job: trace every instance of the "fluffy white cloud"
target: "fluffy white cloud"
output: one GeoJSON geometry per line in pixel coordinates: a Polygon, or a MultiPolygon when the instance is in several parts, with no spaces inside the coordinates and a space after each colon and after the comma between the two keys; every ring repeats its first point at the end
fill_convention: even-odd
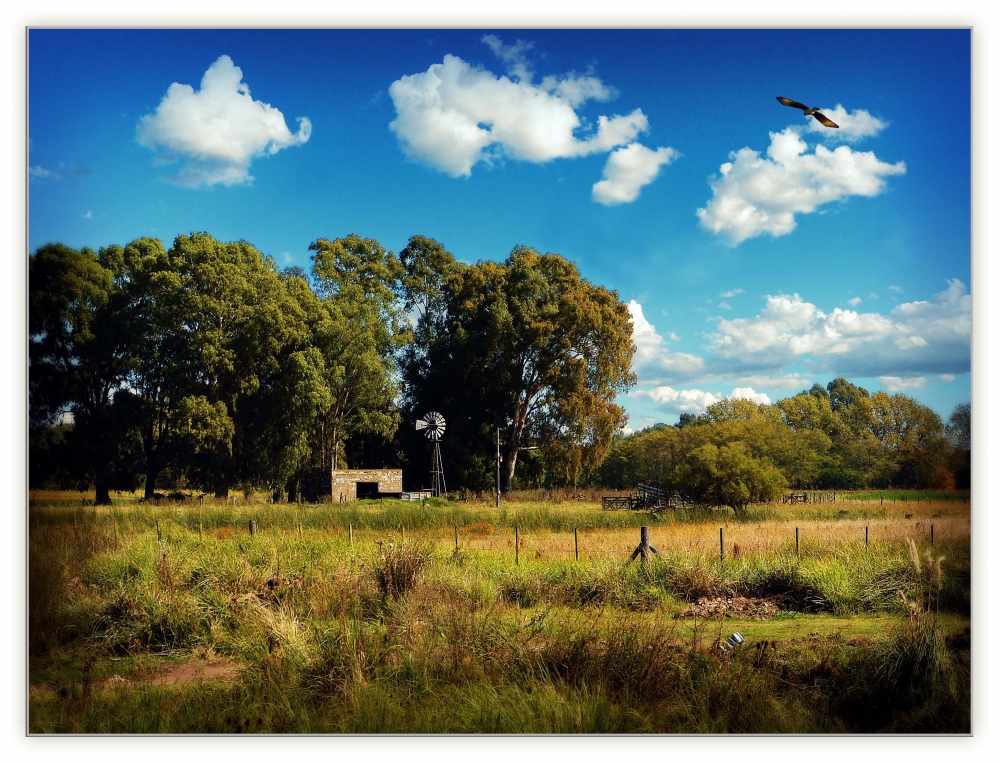
{"type": "MultiPolygon", "coordinates": [[[[632,299],[628,304],[633,326],[633,342],[636,346],[636,351],[632,362],[633,370],[640,378],[648,383],[653,383],[662,378],[690,378],[702,372],[705,366],[704,358],[694,355],[670,351],[663,337],[657,333],[654,327],[644,316],[641,304],[632,299]]],[[[679,338],[672,331],[670,337],[676,342],[679,338]]]]}
{"type": "Polygon", "coordinates": [[[713,393],[695,389],[676,390],[669,386],[660,386],[649,390],[638,390],[632,394],[638,397],[647,397],[657,404],[664,410],[671,412],[699,413],[704,411],[707,407],[722,400],[722,396],[713,393]]]}
{"type": "Polygon", "coordinates": [[[806,355],[836,360],[835,365],[841,372],[893,376],[902,371],[939,373],[966,372],[970,364],[971,299],[962,281],[948,280],[948,288],[928,300],[899,304],[887,316],[876,313],[862,313],[838,308],[827,314],[797,295],[769,296],[763,310],[755,317],[719,321],[715,332],[710,335],[711,346],[717,357],[742,363],[754,368],[781,368],[806,355]]]}
{"type": "Polygon", "coordinates": [[[771,399],[764,393],[758,393],[751,387],[745,387],[743,388],[734,388],[731,393],[727,396],[730,399],[746,399],[759,404],[767,405],[771,405],[771,399]]]}
{"type": "Polygon", "coordinates": [[[841,141],[854,142],[869,137],[873,137],[886,128],[888,124],[870,114],[867,110],[861,109],[850,112],[838,103],[833,109],[823,109],[822,113],[830,118],[839,125],[839,129],[832,129],[824,126],[817,120],[810,116],[806,125],[808,131],[821,134],[824,139],[841,141]]]}
{"type": "Polygon", "coordinates": [[[184,163],[180,171],[169,179],[178,184],[191,187],[221,183],[227,185],[245,183],[252,180],[249,170],[253,158],[305,143],[310,138],[311,124],[307,117],[298,118],[299,130],[294,134],[288,129],[282,112],[266,103],[253,100],[248,86],[242,82],[242,72],[227,55],[222,55],[205,72],[198,92],[187,84],[172,83],[154,113],[143,116],[138,123],[137,138],[139,143],[168,157],[182,158],[184,163]]]}
{"type": "Polygon", "coordinates": [[[520,40],[508,46],[493,34],[482,39],[506,66],[508,74],[499,76],[450,54],[423,72],[402,76],[388,88],[397,116],[389,125],[407,156],[455,177],[469,176],[477,163],[491,164],[503,158],[542,163],[555,159],[580,157],[624,147],[610,157],[603,178],[593,188],[594,199],[607,205],[634,200],[642,186],[648,184],[677,153],[669,147],[653,151],[633,141],[648,129],[648,120],[639,107],[626,115],[599,116],[595,127],[581,118],[576,109],[590,101],[607,102],[618,94],[594,75],[570,74],[544,77],[536,84],[526,54],[534,45],[520,40]]]}
{"type": "Polygon", "coordinates": [[[790,233],[796,226],[795,215],[811,213],[823,205],[857,195],[871,197],[879,194],[884,188],[886,176],[905,174],[904,162],[893,164],[883,163],[871,152],[858,152],[844,145],[831,150],[820,144],[810,153],[797,128],[790,127],[779,133],[771,133],[771,142],[766,157],[747,147],[731,154],[732,161],[720,166],[720,175],[709,182],[714,196],[697,214],[703,227],[735,244],[766,233],[776,237],[790,233]]]}
{"type": "Polygon", "coordinates": [[[926,377],[918,377],[902,378],[898,376],[880,376],[877,377],[880,384],[887,390],[894,393],[908,390],[921,389],[925,388],[926,384],[926,377]]]}
{"type": "Polygon", "coordinates": [[[863,300],[859,297],[855,297],[849,300],[848,299],[848,304],[854,307],[861,303],[863,300]]]}
{"type": "Polygon", "coordinates": [[[623,148],[616,149],[609,156],[603,171],[603,179],[594,184],[592,191],[593,200],[608,206],[631,202],[637,198],[641,188],[653,182],[659,174],[661,167],[670,163],[679,153],[670,147],[659,147],[655,151],[635,142],[623,148]]]}

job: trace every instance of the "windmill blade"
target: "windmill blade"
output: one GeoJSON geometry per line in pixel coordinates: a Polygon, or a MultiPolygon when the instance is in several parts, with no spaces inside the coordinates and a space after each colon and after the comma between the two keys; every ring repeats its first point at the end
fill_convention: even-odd
{"type": "Polygon", "coordinates": [[[418,419],[415,426],[418,431],[425,429],[429,425],[426,421],[422,419],[418,419]]]}

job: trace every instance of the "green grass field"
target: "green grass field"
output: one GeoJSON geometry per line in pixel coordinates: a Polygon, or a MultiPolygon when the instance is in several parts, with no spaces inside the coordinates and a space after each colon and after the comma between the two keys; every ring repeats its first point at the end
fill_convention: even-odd
{"type": "Polygon", "coordinates": [[[191,500],[154,505],[121,495],[110,508],[85,505],[82,494],[35,493],[29,504],[29,726],[31,733],[424,732],[472,733],[731,732],[969,732],[970,551],[968,494],[905,495],[838,494],[837,501],[759,506],[738,522],[729,510],[705,508],[654,517],[644,512],[603,512],[593,496],[525,495],[496,508],[484,501],[409,503],[394,501],[307,505],[191,500]],[[658,556],[625,564],[639,540],[639,525],[648,525],[658,556]],[[718,645],[737,630],[747,641],[726,653],[718,645]]]}

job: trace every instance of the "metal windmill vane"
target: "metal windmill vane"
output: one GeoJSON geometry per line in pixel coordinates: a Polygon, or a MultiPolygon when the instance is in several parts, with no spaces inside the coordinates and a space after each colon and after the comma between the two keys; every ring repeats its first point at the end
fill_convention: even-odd
{"type": "Polygon", "coordinates": [[[433,448],[431,468],[431,475],[432,493],[435,497],[446,496],[447,494],[440,449],[440,442],[446,427],[445,419],[440,413],[433,411],[416,421],[416,431],[424,431],[426,437],[433,442],[433,448]]]}

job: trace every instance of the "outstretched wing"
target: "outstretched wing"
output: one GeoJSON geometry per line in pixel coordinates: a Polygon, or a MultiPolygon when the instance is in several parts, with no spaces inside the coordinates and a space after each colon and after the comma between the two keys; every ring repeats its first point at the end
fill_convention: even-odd
{"type": "Polygon", "coordinates": [[[825,126],[831,128],[839,128],[839,126],[823,114],[819,112],[814,112],[813,115],[815,118],[825,126]]]}
{"type": "Polygon", "coordinates": [[[799,102],[795,101],[782,97],[775,97],[781,104],[791,107],[800,109],[804,111],[808,110],[808,107],[803,104],[799,102]]]}

